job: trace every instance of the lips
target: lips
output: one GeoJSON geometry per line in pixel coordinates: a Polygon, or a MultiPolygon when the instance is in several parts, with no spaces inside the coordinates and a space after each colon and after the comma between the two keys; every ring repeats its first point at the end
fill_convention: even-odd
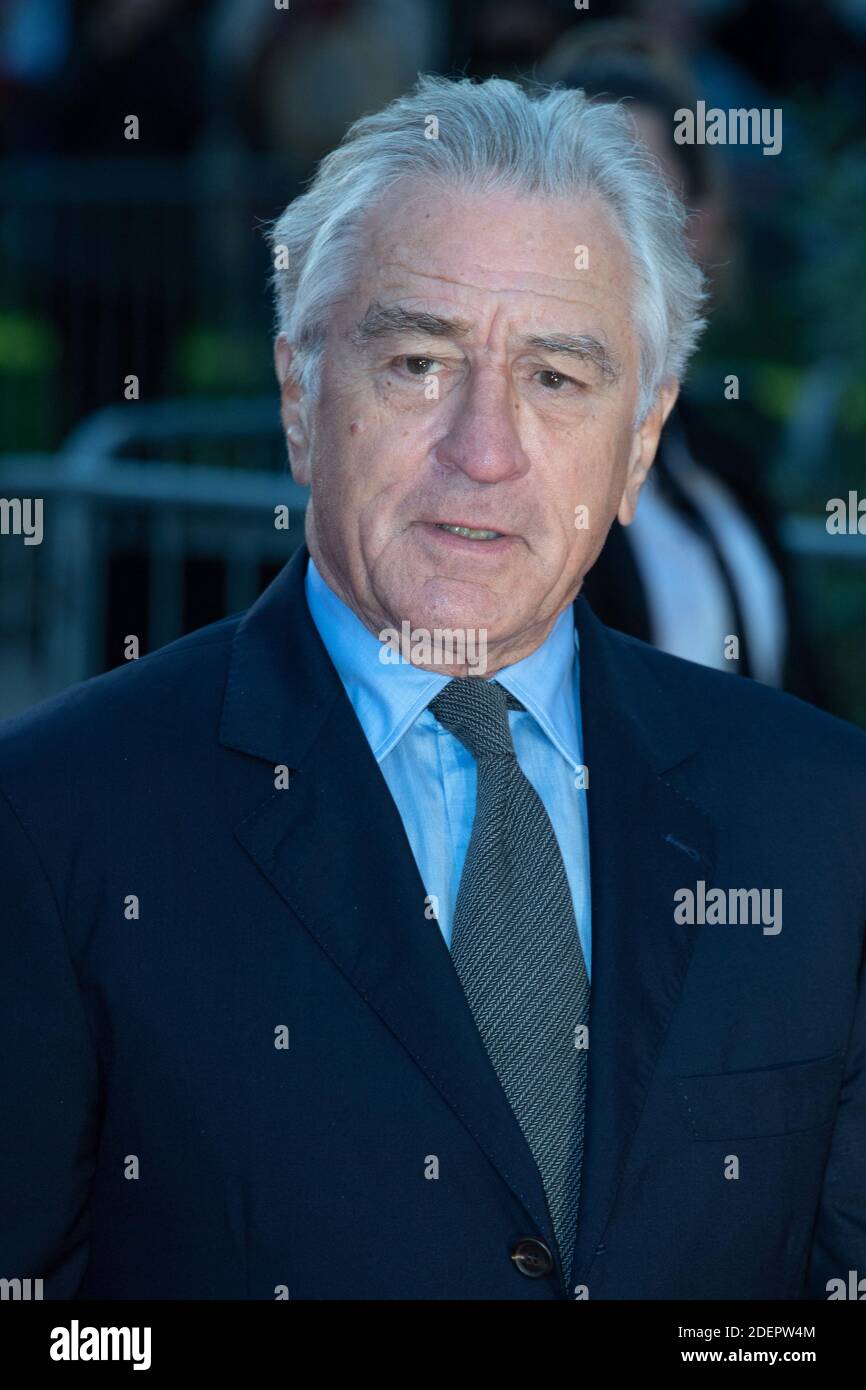
{"type": "Polygon", "coordinates": [[[450,534],[459,536],[464,539],[483,541],[506,539],[510,535],[496,526],[475,520],[474,521],[449,519],[433,520],[427,523],[450,534]]]}

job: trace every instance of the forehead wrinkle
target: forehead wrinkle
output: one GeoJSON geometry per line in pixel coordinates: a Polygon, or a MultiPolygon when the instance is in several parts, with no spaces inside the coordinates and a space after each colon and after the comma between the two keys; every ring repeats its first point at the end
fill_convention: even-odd
{"type": "MultiPolygon", "coordinates": [[[[544,298],[552,298],[561,302],[564,296],[553,291],[530,286],[494,285],[481,284],[464,278],[458,278],[441,273],[420,270],[394,259],[389,262],[389,267],[393,266],[406,271],[416,278],[440,282],[489,294],[529,294],[544,298]]],[[[563,277],[548,275],[536,277],[547,282],[553,282],[577,289],[586,287],[586,282],[570,277],[563,277]]],[[[519,271],[513,273],[535,278],[536,272],[519,271]]]]}

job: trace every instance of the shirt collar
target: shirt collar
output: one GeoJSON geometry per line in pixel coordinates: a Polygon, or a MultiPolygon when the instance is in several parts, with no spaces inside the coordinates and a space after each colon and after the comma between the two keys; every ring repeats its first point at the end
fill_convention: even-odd
{"type": "MultiPolygon", "coordinates": [[[[451,677],[428,672],[405,661],[388,665],[380,659],[383,645],[324,580],[310,556],[305,579],[305,593],[311,615],[348,696],[378,763],[385,758],[451,677]]],[[[571,604],[559,616],[545,641],[530,655],[498,672],[495,679],[518,698],[571,767],[581,763],[576,682],[579,643],[571,604]]]]}

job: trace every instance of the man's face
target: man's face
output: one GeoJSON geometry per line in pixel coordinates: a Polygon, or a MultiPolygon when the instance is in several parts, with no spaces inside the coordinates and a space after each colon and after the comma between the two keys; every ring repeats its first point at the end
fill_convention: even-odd
{"type": "Polygon", "coordinates": [[[488,674],[527,655],[543,641],[560,612],[573,600],[617,513],[628,523],[677,388],[671,382],[638,432],[632,430],[638,394],[639,347],[631,320],[632,276],[624,243],[601,204],[531,200],[504,194],[444,194],[403,183],[366,221],[361,273],[331,314],[318,402],[310,404],[292,381],[290,345],[278,339],[276,357],[294,477],[312,488],[306,539],[321,574],[375,634],[408,620],[412,629],[473,629],[486,635],[488,674]],[[496,532],[494,539],[471,538],[444,527],[496,532]]]}

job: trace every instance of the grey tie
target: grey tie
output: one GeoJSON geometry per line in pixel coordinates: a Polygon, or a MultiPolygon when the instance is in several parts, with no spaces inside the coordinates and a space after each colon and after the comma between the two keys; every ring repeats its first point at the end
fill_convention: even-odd
{"type": "Polygon", "coordinates": [[[543,804],[517,762],[506,711],[524,707],[497,682],[469,676],[451,680],[429,706],[436,719],[467,747],[477,762],[476,811],[455,907],[451,949],[453,961],[483,1042],[540,1171],[567,1282],[570,1278],[580,1189],[587,1063],[585,1030],[588,1026],[590,990],[569,887],[556,836],[543,804]]]}

